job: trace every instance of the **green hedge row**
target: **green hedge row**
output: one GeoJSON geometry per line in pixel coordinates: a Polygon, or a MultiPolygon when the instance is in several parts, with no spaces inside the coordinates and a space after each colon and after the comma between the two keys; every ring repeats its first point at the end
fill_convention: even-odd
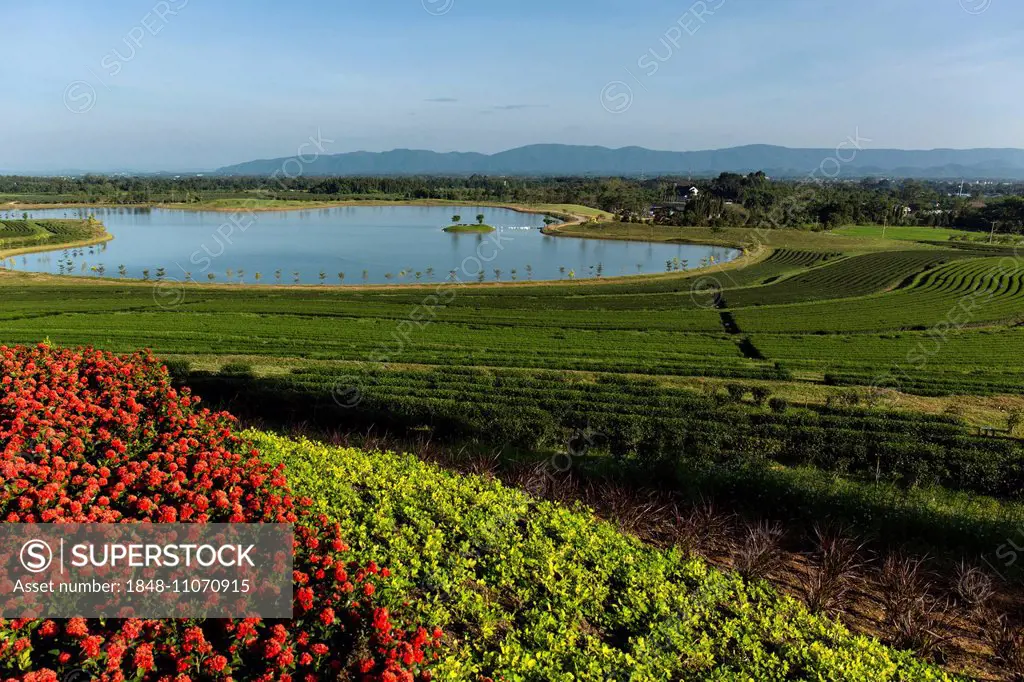
{"type": "Polygon", "coordinates": [[[593,433],[594,449],[645,467],[718,465],[735,462],[811,466],[827,471],[908,486],[938,484],[954,489],[1020,499],[1024,490],[1024,450],[1015,439],[976,436],[950,417],[844,407],[786,408],[777,404],[774,410],[722,396],[711,396],[619,377],[589,384],[575,383],[572,377],[554,372],[538,375],[455,369],[428,371],[376,371],[354,376],[306,370],[286,377],[257,378],[233,368],[221,374],[193,373],[186,380],[201,396],[228,403],[237,411],[348,428],[376,427],[403,434],[428,428],[434,436],[540,450],[564,450],[575,432],[593,433]]]}

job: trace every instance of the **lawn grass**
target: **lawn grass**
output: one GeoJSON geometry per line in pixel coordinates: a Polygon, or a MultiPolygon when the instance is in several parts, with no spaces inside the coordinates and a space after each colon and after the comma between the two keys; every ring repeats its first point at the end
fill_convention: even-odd
{"type": "MultiPolygon", "coordinates": [[[[756,245],[809,251],[857,253],[906,248],[906,244],[894,239],[869,236],[857,236],[807,230],[781,229],[680,227],[647,224],[609,222],[589,223],[549,228],[549,233],[565,236],[607,239],[629,239],[642,241],[707,244],[711,245],[750,248],[756,245]]],[[[921,248],[937,248],[927,246],[921,248]]]]}
{"type": "Polygon", "coordinates": [[[897,226],[860,225],[838,228],[830,232],[837,235],[873,239],[883,239],[905,241],[945,241],[955,238],[972,238],[983,236],[983,233],[966,231],[948,228],[912,226],[897,226]]]}

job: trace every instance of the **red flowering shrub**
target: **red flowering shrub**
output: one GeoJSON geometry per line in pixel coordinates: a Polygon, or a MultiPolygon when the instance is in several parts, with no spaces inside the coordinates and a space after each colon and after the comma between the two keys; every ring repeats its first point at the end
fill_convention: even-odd
{"type": "Polygon", "coordinates": [[[0,346],[0,515],[6,522],[247,522],[295,523],[294,619],[276,622],[261,620],[0,620],[0,677],[28,682],[57,679],[65,670],[84,669],[100,680],[280,679],[287,680],[347,679],[388,681],[430,679],[425,667],[442,632],[395,624],[389,611],[374,604],[375,585],[389,573],[372,563],[363,568],[345,560],[346,547],[338,526],[308,512],[310,501],[292,496],[281,467],[271,468],[234,430],[233,416],[197,408],[198,399],[172,387],[166,371],[150,353],[121,357],[92,349],[52,349],[42,344],[34,348],[0,346]]]}

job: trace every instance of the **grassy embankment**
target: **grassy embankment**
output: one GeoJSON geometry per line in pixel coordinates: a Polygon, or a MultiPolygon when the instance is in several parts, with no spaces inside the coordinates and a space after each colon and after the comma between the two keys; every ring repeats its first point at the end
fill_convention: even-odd
{"type": "Polygon", "coordinates": [[[881,238],[904,241],[947,241],[951,239],[969,239],[988,236],[984,233],[973,232],[948,228],[944,228],[920,226],[892,226],[870,225],[858,225],[844,227],[834,230],[833,233],[849,236],[868,238],[881,238]]]}
{"type": "MultiPolygon", "coordinates": [[[[910,240],[910,235],[898,239],[887,232],[885,239],[881,235],[882,228],[843,228],[833,231],[822,232],[788,229],[677,227],[635,223],[601,222],[546,228],[546,231],[564,236],[661,242],[707,244],[731,247],[754,244],[762,244],[775,248],[807,249],[815,251],[841,251],[845,253],[858,253],[906,248],[907,244],[901,244],[900,239],[910,240]]],[[[922,241],[929,236],[934,240],[948,239],[948,232],[960,232],[929,228],[899,228],[907,230],[920,230],[922,236],[913,241],[922,241]]],[[[923,245],[922,248],[938,248],[931,245],[923,245]]]]}

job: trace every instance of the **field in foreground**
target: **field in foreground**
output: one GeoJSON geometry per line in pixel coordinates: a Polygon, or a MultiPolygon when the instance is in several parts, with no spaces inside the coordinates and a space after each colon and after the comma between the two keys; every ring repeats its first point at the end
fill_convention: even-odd
{"type": "Polygon", "coordinates": [[[421,617],[442,625],[451,639],[436,671],[437,679],[474,680],[480,675],[504,680],[697,680],[720,679],[793,680],[949,680],[944,673],[848,631],[828,618],[812,616],[798,601],[779,595],[761,581],[744,582],[737,574],[721,572],[677,550],[658,550],[624,535],[584,510],[537,500],[491,479],[455,474],[424,463],[412,456],[334,448],[257,432],[247,432],[265,457],[283,464],[298,491],[314,498],[318,509],[339,522],[357,557],[376,556],[394,569],[393,599],[416,595],[412,605],[421,617]]]}
{"type": "MultiPolygon", "coordinates": [[[[9,482],[0,491],[0,509],[7,523],[268,523],[295,523],[293,617],[287,620],[186,618],[170,620],[140,618],[0,619],[0,669],[5,679],[21,682],[50,682],[84,674],[105,682],[128,679],[149,682],[188,672],[191,679],[356,679],[366,682],[450,680],[664,680],[748,679],[767,680],[951,680],[951,676],[911,656],[849,632],[828,617],[810,615],[798,602],[777,594],[762,581],[719,572],[677,550],[655,550],[595,519],[586,511],[538,501],[491,480],[448,473],[409,456],[334,449],[254,431],[239,432],[231,415],[201,409],[189,391],[173,388],[166,370],[148,353],[121,357],[89,349],[0,346],[0,425],[0,463],[9,482]]],[[[114,614],[121,608],[115,603],[99,605],[114,614]]]]}

